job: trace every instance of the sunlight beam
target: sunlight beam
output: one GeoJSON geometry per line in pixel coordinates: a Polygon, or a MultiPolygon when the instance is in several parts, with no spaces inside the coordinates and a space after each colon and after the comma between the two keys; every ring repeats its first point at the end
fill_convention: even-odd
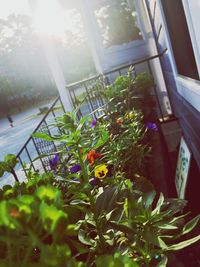
{"type": "Polygon", "coordinates": [[[60,37],[63,37],[67,28],[70,28],[70,19],[67,15],[65,10],[63,10],[57,2],[56,0],[41,0],[43,1],[38,1],[38,5],[36,10],[35,13],[33,22],[36,32],[42,35],[48,35],[60,37]]]}

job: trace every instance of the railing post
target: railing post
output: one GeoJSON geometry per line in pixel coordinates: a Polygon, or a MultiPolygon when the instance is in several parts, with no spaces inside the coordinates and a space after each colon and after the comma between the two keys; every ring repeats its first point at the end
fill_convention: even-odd
{"type": "Polygon", "coordinates": [[[11,174],[13,175],[16,182],[19,182],[19,180],[16,173],[14,169],[12,167],[11,174]]]}

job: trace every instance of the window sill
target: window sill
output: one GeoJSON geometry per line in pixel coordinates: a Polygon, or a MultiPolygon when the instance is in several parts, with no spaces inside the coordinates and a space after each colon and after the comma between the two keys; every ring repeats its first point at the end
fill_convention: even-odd
{"type": "Polygon", "coordinates": [[[179,94],[187,101],[197,110],[200,112],[200,81],[199,81],[189,78],[182,76],[177,76],[176,79],[178,90],[179,94]]]}

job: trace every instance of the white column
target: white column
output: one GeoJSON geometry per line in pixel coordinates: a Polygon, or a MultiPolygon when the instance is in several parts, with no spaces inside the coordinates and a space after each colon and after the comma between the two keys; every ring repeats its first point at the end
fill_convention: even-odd
{"type": "Polygon", "coordinates": [[[89,44],[93,58],[97,72],[102,74],[103,73],[106,66],[104,66],[103,59],[103,53],[104,53],[103,49],[103,45],[101,36],[100,31],[98,27],[97,21],[95,17],[93,6],[93,5],[90,0],[80,0],[79,3],[81,14],[86,32],[88,38],[89,44]]]}
{"type": "MultiPolygon", "coordinates": [[[[53,77],[60,96],[62,102],[66,111],[71,111],[73,106],[72,105],[70,96],[69,92],[66,88],[66,82],[63,71],[60,64],[53,45],[50,38],[49,37],[47,41],[45,41],[41,40],[41,44],[42,44],[44,52],[46,56],[47,61],[53,77]]],[[[33,18],[37,9],[37,0],[29,0],[29,3],[33,18]]]]}
{"type": "Polygon", "coordinates": [[[73,107],[71,101],[69,100],[71,100],[69,92],[66,87],[66,81],[60,64],[55,50],[52,42],[51,41],[51,40],[46,41],[48,42],[41,42],[43,43],[43,47],[46,57],[48,64],[55,82],[57,88],[59,92],[60,97],[66,111],[71,111],[73,107]]]}

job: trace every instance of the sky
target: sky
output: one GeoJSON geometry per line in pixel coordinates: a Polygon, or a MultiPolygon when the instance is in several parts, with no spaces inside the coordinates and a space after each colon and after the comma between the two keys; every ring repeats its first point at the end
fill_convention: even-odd
{"type": "Polygon", "coordinates": [[[40,1],[32,0],[0,0],[0,18],[5,19],[9,15],[14,13],[16,14],[20,14],[33,15],[33,25],[36,31],[41,34],[50,35],[55,35],[62,38],[66,30],[70,30],[75,33],[76,28],[73,21],[73,14],[61,8],[61,7],[56,0],[38,0],[40,1]],[[30,5],[30,4],[32,4],[32,11],[30,5]]]}
{"type": "Polygon", "coordinates": [[[30,10],[28,0],[0,0],[0,18],[5,18],[12,13],[21,14],[30,14],[30,10]]]}

